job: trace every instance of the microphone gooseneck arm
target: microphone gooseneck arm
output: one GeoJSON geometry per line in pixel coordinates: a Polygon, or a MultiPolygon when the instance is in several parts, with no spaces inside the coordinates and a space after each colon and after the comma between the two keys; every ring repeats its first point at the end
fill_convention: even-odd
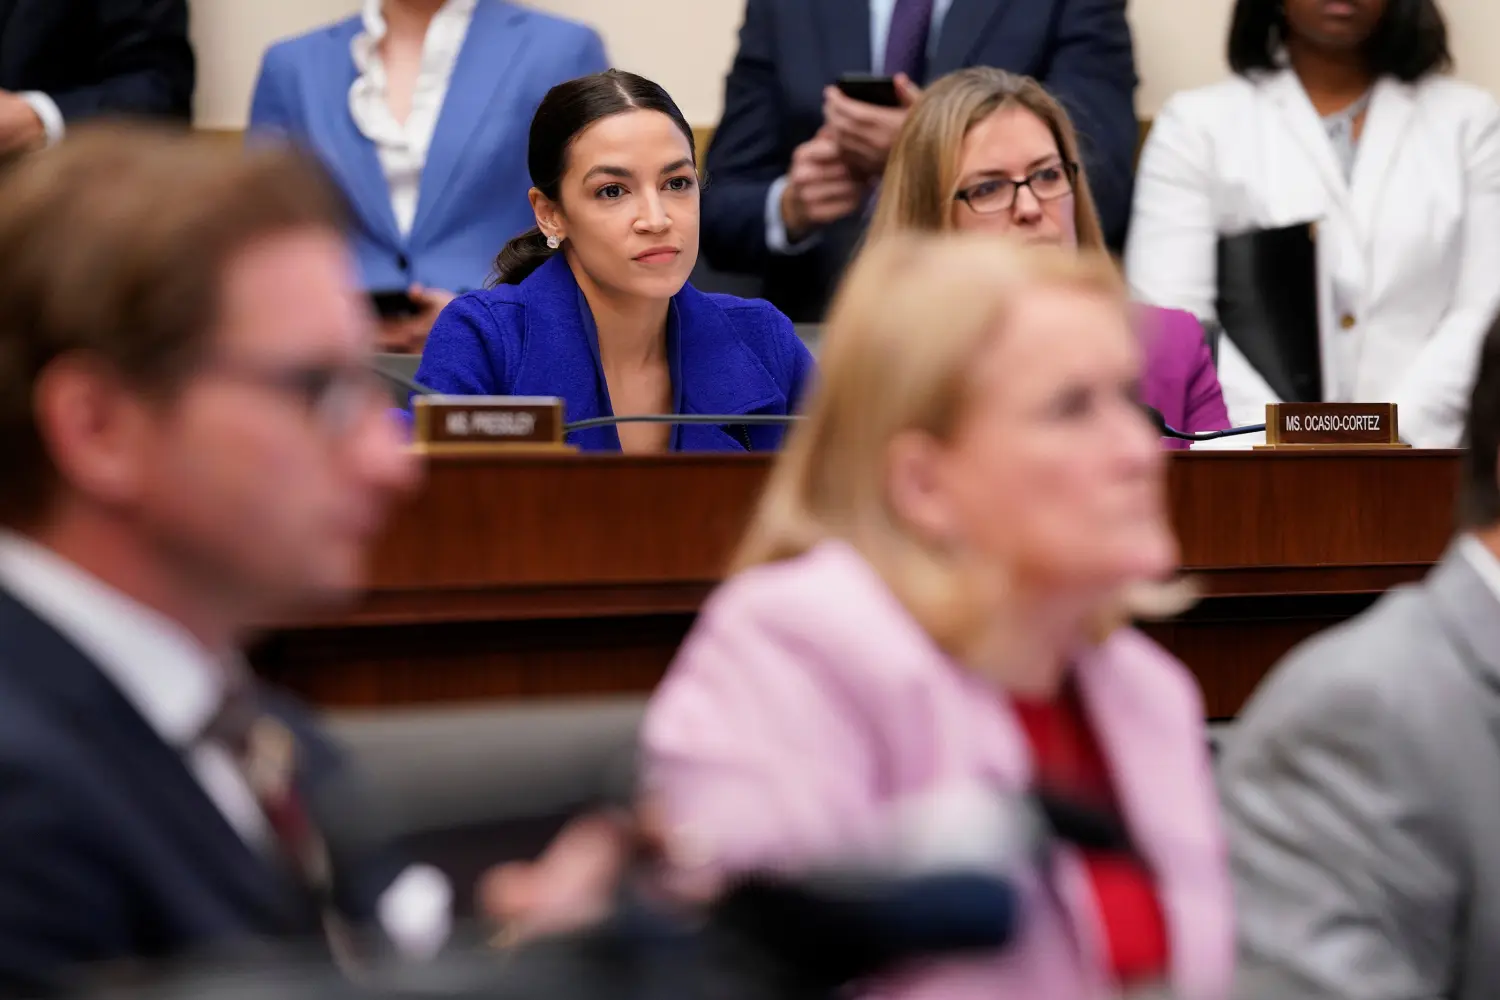
{"type": "Polygon", "coordinates": [[[1266,427],[1265,423],[1233,427],[1215,431],[1197,432],[1184,432],[1170,426],[1161,412],[1155,408],[1148,405],[1141,406],[1159,432],[1160,436],[1193,442],[1208,441],[1228,437],[1264,432],[1266,427]]]}
{"type": "MultiPolygon", "coordinates": [[[[566,423],[563,428],[565,434],[601,427],[630,423],[644,423],[698,425],[790,425],[802,420],[801,414],[751,414],[729,415],[679,414],[641,414],[643,415],[605,416],[566,423]]],[[[1204,432],[1184,432],[1170,426],[1158,410],[1148,406],[1144,408],[1162,436],[1196,442],[1263,432],[1267,428],[1264,423],[1204,432]]],[[[402,374],[376,366],[372,369],[381,377],[417,395],[428,396],[438,395],[437,391],[402,374]]]]}
{"type": "Polygon", "coordinates": [[[795,423],[802,418],[797,415],[759,414],[720,415],[688,414],[650,414],[646,415],[604,416],[566,423],[563,429],[567,433],[626,423],[687,424],[706,425],[785,425],[795,423]]]}
{"type": "Polygon", "coordinates": [[[1259,424],[1238,426],[1215,431],[1201,432],[1184,432],[1172,428],[1168,425],[1164,425],[1164,436],[1195,442],[1208,441],[1223,438],[1264,432],[1267,428],[1263,422],[1259,424]]]}
{"type": "MultiPolygon", "coordinates": [[[[564,434],[601,427],[630,423],[643,423],[697,425],[789,425],[801,420],[801,415],[761,414],[644,414],[642,415],[606,416],[565,423],[563,427],[564,434]]],[[[373,364],[370,369],[380,377],[418,396],[441,396],[438,391],[405,375],[373,364]]]]}

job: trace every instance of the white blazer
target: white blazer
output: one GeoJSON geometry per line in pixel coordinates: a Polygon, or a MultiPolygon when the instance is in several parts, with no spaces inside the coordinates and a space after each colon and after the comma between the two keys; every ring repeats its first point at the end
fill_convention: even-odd
{"type": "MultiPolygon", "coordinates": [[[[1500,105],[1483,90],[1435,75],[1413,85],[1384,77],[1374,89],[1350,182],[1346,180],[1324,126],[1292,70],[1237,77],[1172,97],[1154,123],[1141,159],[1126,259],[1129,282],[1140,301],[1215,318],[1217,237],[1249,230],[1317,221],[1321,344],[1325,400],[1397,403],[1401,436],[1416,447],[1457,447],[1481,341],[1500,304],[1500,105]]],[[[1226,336],[1219,350],[1219,374],[1230,416],[1236,424],[1260,422],[1275,395],[1226,336]]]]}

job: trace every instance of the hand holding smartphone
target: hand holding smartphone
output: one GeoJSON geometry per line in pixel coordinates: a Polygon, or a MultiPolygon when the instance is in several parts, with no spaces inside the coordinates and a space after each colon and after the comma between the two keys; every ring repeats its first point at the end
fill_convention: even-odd
{"type": "Polygon", "coordinates": [[[868,74],[847,73],[838,78],[836,85],[841,93],[853,100],[882,107],[899,107],[901,102],[896,83],[893,77],[868,74]]]}
{"type": "Polygon", "coordinates": [[[406,318],[417,315],[421,310],[421,304],[412,297],[408,288],[372,290],[369,294],[372,306],[381,320],[406,318]]]}

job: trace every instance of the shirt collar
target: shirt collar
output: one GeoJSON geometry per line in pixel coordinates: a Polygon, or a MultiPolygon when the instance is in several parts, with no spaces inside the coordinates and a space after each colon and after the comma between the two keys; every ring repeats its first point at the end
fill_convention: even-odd
{"type": "Polygon", "coordinates": [[[383,38],[387,30],[387,26],[383,16],[383,0],[365,0],[361,14],[361,20],[366,38],[372,42],[377,42],[383,38]]]}
{"type": "Polygon", "coordinates": [[[177,623],[121,593],[43,546],[15,532],[0,530],[0,586],[80,649],[121,692],[165,742],[183,747],[196,739],[218,709],[231,667],[221,658],[214,656],[177,623]]]}

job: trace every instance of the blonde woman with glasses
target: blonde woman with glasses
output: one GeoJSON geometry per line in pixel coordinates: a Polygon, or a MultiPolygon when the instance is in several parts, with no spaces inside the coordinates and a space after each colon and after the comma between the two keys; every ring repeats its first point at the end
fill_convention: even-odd
{"type": "MultiPolygon", "coordinates": [[[[1149,603],[1159,611],[1178,555],[1164,502],[1164,456],[1134,397],[1144,358],[1116,270],[1107,258],[976,235],[893,236],[871,245],[856,263],[831,312],[818,390],[776,466],[728,581],[709,601],[648,711],[644,735],[647,791],[665,819],[673,854],[710,879],[750,869],[847,861],[898,835],[906,818],[953,802],[1035,800],[1109,833],[1088,843],[1050,842],[1037,863],[1013,867],[1021,897],[1021,927],[1011,947],[998,953],[906,970],[873,992],[898,999],[1093,998],[1158,987],[1195,1000],[1226,995],[1232,963],[1231,902],[1199,690],[1183,666],[1123,621],[1149,603]]],[[[984,830],[959,822],[951,840],[992,840],[984,830]]]]}
{"type": "MultiPolygon", "coordinates": [[[[911,112],[893,148],[870,233],[871,241],[901,231],[977,231],[1007,234],[1028,242],[1103,253],[1105,243],[1095,203],[1082,167],[1075,129],[1065,110],[1034,80],[985,66],[957,71],[931,85],[911,112]]],[[[1229,427],[1229,418],[1202,324],[1187,312],[1136,305],[1131,323],[1142,340],[1146,355],[1140,390],[1141,401],[1159,411],[1168,425],[1183,431],[1207,431],[1229,427]]]]}

